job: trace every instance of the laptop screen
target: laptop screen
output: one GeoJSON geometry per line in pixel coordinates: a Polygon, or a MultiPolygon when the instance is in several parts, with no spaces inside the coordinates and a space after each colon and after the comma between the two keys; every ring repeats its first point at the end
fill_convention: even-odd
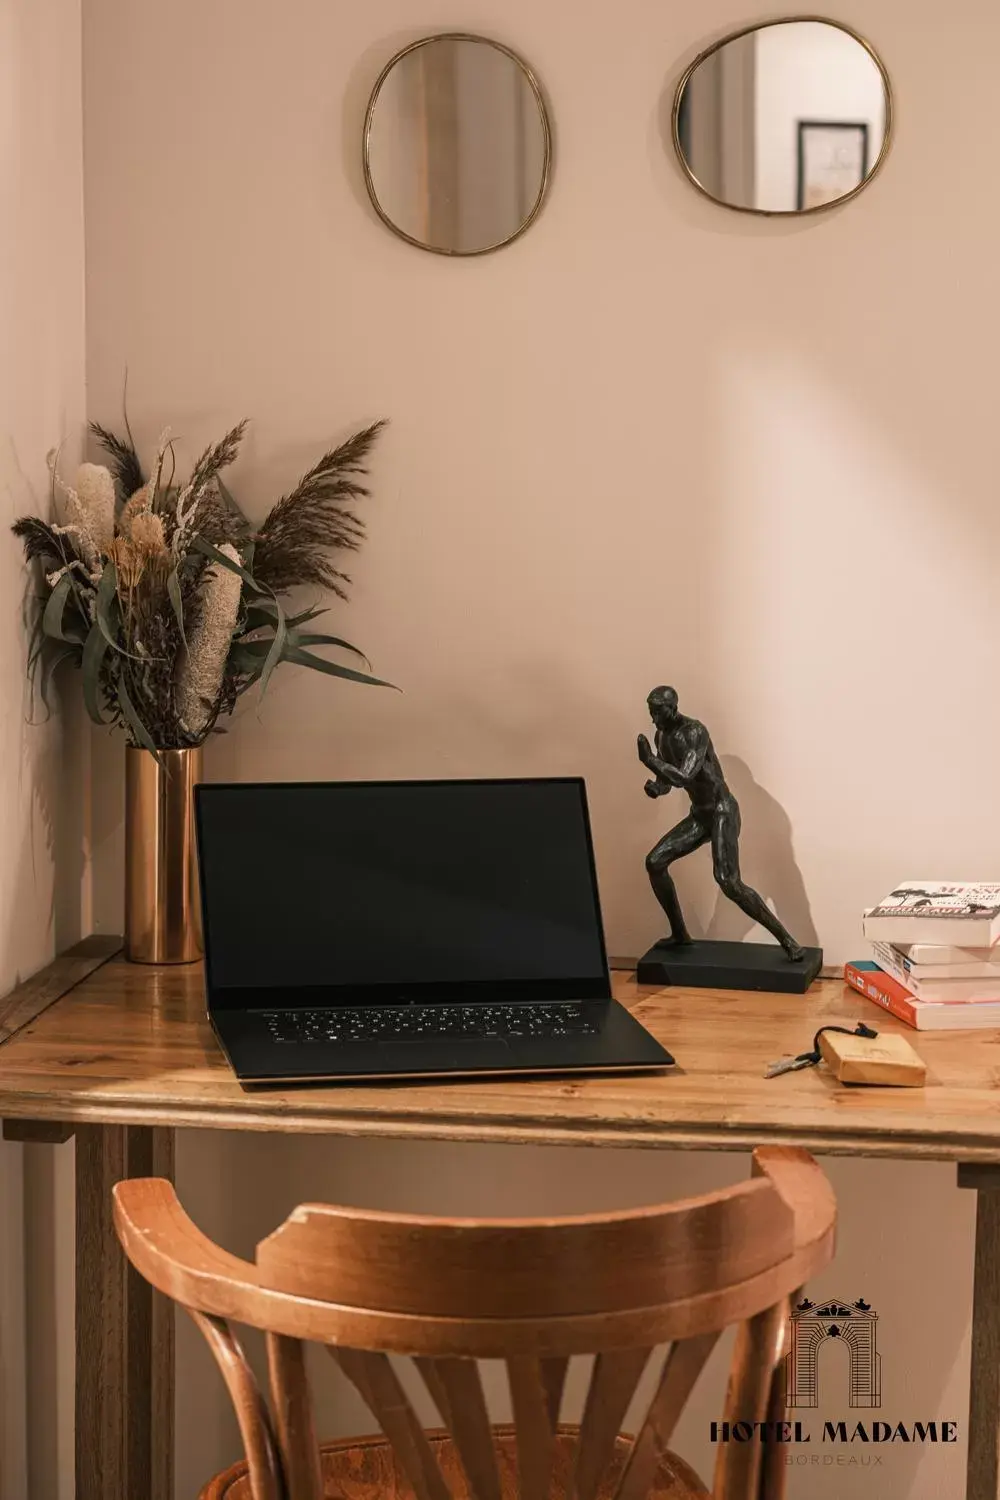
{"type": "Polygon", "coordinates": [[[581,779],[546,780],[244,785],[200,785],[196,797],[208,983],[212,1005],[317,1004],[516,999],[606,998],[610,993],[584,787],[581,779]]]}

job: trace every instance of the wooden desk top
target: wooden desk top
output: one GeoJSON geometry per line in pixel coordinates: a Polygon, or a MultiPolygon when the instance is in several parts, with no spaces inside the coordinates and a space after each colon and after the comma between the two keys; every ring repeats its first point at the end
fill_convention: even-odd
{"type": "MultiPolygon", "coordinates": [[[[58,959],[74,988],[26,1024],[23,993],[0,1004],[0,1118],[467,1140],[741,1150],[760,1144],[794,1144],[827,1153],[1000,1163],[1000,1031],[926,1035],[906,1028],[837,981],[819,981],[803,996],[641,988],[629,974],[616,975],[616,994],[676,1056],[679,1066],[661,1075],[564,1077],[554,1079],[324,1087],[248,1094],[238,1086],[207,1025],[200,966],[156,969],[130,965],[118,957],[80,978],[92,961],[58,959]],[[766,1064],[808,1048],[819,1025],[862,1019],[887,1031],[902,1031],[928,1064],[924,1089],[850,1088],[836,1083],[823,1067],[764,1080],[766,1064]],[[22,1028],[4,1042],[4,1020],[15,1012],[22,1028]]],[[[28,983],[48,1001],[54,982],[43,974],[28,983]]]]}

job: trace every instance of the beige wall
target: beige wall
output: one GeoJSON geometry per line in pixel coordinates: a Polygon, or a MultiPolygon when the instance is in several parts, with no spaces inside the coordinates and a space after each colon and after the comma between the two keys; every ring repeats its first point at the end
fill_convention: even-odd
{"type": "MultiPolygon", "coordinates": [[[[115,418],[127,363],[134,424],[146,443],[170,420],[187,456],[244,413],[256,420],[234,487],[257,514],[330,438],[380,414],[390,415],[352,604],[336,618],[404,695],[338,688],[291,672],[206,757],[213,778],[584,772],[589,779],[611,946],[634,954],[661,930],[641,865],[669,810],[646,801],[633,751],[647,689],[667,679],[711,726],[745,809],[747,871],[807,937],[817,931],[833,961],[857,950],[859,909],[903,875],[990,875],[995,857],[1000,780],[986,769],[1000,726],[994,678],[998,541],[992,352],[997,343],[992,97],[1000,15],[982,0],[869,0],[857,21],[883,51],[898,92],[900,137],[884,176],[847,211],[800,224],[758,222],[713,208],[685,184],[664,144],[677,72],[706,41],[748,17],[735,0],[697,9],[626,0],[613,9],[491,0],[424,0],[418,29],[477,28],[517,47],[536,68],[552,103],[557,151],[550,202],[530,234],[500,255],[456,264],[407,248],[379,225],[364,196],[358,146],[366,95],[385,58],[418,31],[407,0],[348,7],[323,0],[88,0],[85,38],[89,400],[93,416],[115,418]]],[[[298,1194],[453,1207],[637,1200],[742,1172],[739,1160],[539,1153],[184,1137],[180,1183],[205,1223],[243,1248],[298,1194]]],[[[835,1164],[845,1215],[844,1255],[826,1290],[870,1299],[883,1314],[886,1408],[901,1419],[962,1415],[971,1212],[947,1169],[835,1164]]],[[[180,1495],[234,1447],[218,1386],[183,1330],[180,1495]]],[[[894,1452],[849,1492],[912,1500],[960,1489],[961,1455],[894,1452]]],[[[95,906],[105,926],[120,921],[120,791],[112,756],[95,803],[95,906]]],[[[706,859],[691,860],[680,881],[700,929],[743,937],[739,915],[717,902],[706,859]]],[[[839,1498],[849,1481],[828,1471],[796,1474],[793,1496],[839,1498]]],[[[703,1459],[709,1401],[685,1436],[703,1459]]]]}
{"type": "MultiPolygon", "coordinates": [[[[0,961],[0,995],[79,934],[83,860],[80,750],[74,719],[31,725],[24,685],[25,643],[21,627],[23,577],[18,547],[7,531],[15,516],[48,506],[45,452],[63,441],[68,465],[78,453],[84,415],[84,310],[80,0],[0,0],[0,433],[0,961]]],[[[59,1500],[58,1463],[71,1474],[70,1428],[56,1416],[66,1406],[71,1360],[68,1324],[71,1264],[58,1279],[48,1274],[56,1253],[53,1218],[57,1179],[66,1205],[72,1161],[54,1160],[51,1148],[1,1146],[0,1151],[0,1494],[7,1500],[24,1500],[30,1471],[37,1495],[59,1500]],[[26,1441],[25,1406],[34,1414],[30,1441],[26,1441]],[[25,1345],[34,1352],[26,1365],[25,1345]]]]}

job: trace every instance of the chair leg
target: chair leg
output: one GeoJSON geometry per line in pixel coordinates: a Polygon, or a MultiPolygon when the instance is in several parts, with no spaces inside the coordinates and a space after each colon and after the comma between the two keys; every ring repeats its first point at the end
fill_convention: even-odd
{"type": "Polygon", "coordinates": [[[173,1133],[169,1129],[111,1125],[80,1125],[76,1131],[76,1500],[173,1500],[173,1411],[174,1307],[133,1271],[120,1247],[113,1228],[111,1188],[125,1177],[173,1175],[173,1133]]]}
{"type": "MultiPolygon", "coordinates": [[[[785,1360],[789,1345],[788,1319],[790,1312],[803,1294],[800,1290],[784,1306],[780,1343],[776,1350],[765,1420],[770,1424],[769,1430],[773,1435],[779,1425],[787,1420],[785,1360]]],[[[784,1500],[788,1475],[787,1447],[772,1440],[763,1447],[757,1500],[784,1500]]]]}
{"type": "MultiPolygon", "coordinates": [[[[760,1423],[767,1419],[775,1399],[775,1384],[782,1376],[781,1359],[788,1316],[788,1301],[784,1298],[780,1303],[749,1319],[739,1327],[733,1358],[724,1416],[727,1422],[760,1423]]],[[[782,1490],[765,1489],[773,1477],[774,1459],[769,1459],[771,1445],[753,1441],[720,1445],[717,1451],[713,1494],[716,1500],[753,1500],[766,1494],[769,1500],[776,1500],[782,1490]]],[[[778,1476],[779,1486],[783,1480],[783,1468],[778,1476]]]]}

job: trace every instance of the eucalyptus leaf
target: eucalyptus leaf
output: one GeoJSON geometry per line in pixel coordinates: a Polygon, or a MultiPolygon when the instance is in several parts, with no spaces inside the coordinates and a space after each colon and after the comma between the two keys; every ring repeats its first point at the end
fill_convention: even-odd
{"type": "Polygon", "coordinates": [[[77,627],[67,626],[64,620],[65,607],[72,591],[72,579],[68,570],[58,579],[47,600],[42,617],[42,630],[47,637],[52,640],[82,644],[82,637],[77,627]]]}
{"type": "Polygon", "coordinates": [[[118,655],[134,661],[145,662],[151,659],[128,651],[118,640],[118,628],[120,624],[120,609],[117,593],[117,568],[110,560],[105,566],[97,591],[95,601],[95,615],[96,623],[107,643],[118,655]]]}
{"type": "Polygon", "coordinates": [[[286,648],[288,634],[283,610],[279,602],[275,600],[278,612],[272,641],[264,662],[260,679],[260,692],[263,697],[274,669],[284,657],[286,648]]]}
{"type": "Polygon", "coordinates": [[[269,638],[252,641],[234,641],[229,654],[229,660],[233,661],[237,656],[254,661],[262,666],[272,646],[273,638],[269,638]]]}
{"type": "Polygon", "coordinates": [[[179,629],[182,642],[186,650],[187,646],[183,607],[177,566],[175,566],[167,577],[167,592],[179,629]]]}
{"type": "Polygon", "coordinates": [[[114,563],[109,562],[104,569],[98,588],[95,601],[95,623],[108,646],[124,654],[128,654],[119,644],[116,637],[120,618],[120,612],[117,600],[117,571],[114,563]]]}
{"type": "Polygon", "coordinates": [[[43,662],[39,676],[39,695],[47,713],[51,713],[51,706],[49,700],[49,691],[56,671],[65,661],[77,659],[78,652],[74,649],[68,649],[60,652],[55,651],[43,662]]]}
{"type": "Polygon", "coordinates": [[[250,677],[251,681],[247,686],[251,685],[258,679],[263,668],[265,655],[256,653],[251,650],[251,644],[265,645],[268,643],[253,643],[245,645],[234,645],[230,652],[228,659],[228,666],[233,671],[250,677]]]}
{"type": "Polygon", "coordinates": [[[304,647],[318,645],[325,645],[341,648],[350,652],[366,663],[370,670],[371,663],[364,653],[347,641],[329,634],[312,632],[302,632],[292,629],[288,630],[289,644],[295,647],[304,647]]]}
{"type": "Polygon", "coordinates": [[[208,558],[215,563],[238,575],[255,593],[265,595],[268,591],[261,587],[247,570],[201,536],[194,536],[190,542],[190,550],[195,551],[208,558]]]}
{"type": "Polygon", "coordinates": [[[258,630],[273,628],[276,616],[273,611],[264,607],[271,601],[260,600],[247,607],[244,620],[240,628],[242,633],[250,633],[258,630]]]}
{"type": "Polygon", "coordinates": [[[124,715],[135,737],[141,746],[149,751],[160,765],[161,756],[146,727],[137,712],[128,693],[125,678],[125,673],[121,671],[117,684],[117,696],[124,715]]]}
{"type": "Polygon", "coordinates": [[[46,640],[42,627],[42,610],[38,608],[29,610],[26,606],[25,614],[26,624],[29,632],[27,660],[27,671],[29,680],[33,678],[39,661],[45,648],[46,640]]]}
{"type": "Polygon", "coordinates": [[[95,623],[89,633],[83,649],[82,668],[82,686],[85,707],[91,720],[100,726],[110,722],[104,713],[101,702],[100,683],[100,674],[110,646],[99,625],[95,623]]]}
{"type": "MultiPolygon", "coordinates": [[[[247,607],[246,620],[243,629],[248,632],[273,626],[277,617],[278,604],[276,600],[261,597],[247,607]]],[[[308,623],[322,615],[329,612],[327,607],[315,606],[292,616],[285,615],[285,621],[288,628],[293,629],[300,625],[308,623]]]]}
{"type": "Polygon", "coordinates": [[[325,606],[315,606],[287,618],[287,625],[293,629],[310,622],[329,612],[329,608],[325,606]]]}
{"type": "Polygon", "coordinates": [[[395,685],[381,679],[329,661],[307,651],[294,647],[286,647],[283,659],[289,663],[299,665],[323,672],[329,675],[364,684],[390,687],[399,692],[395,685]]]}

